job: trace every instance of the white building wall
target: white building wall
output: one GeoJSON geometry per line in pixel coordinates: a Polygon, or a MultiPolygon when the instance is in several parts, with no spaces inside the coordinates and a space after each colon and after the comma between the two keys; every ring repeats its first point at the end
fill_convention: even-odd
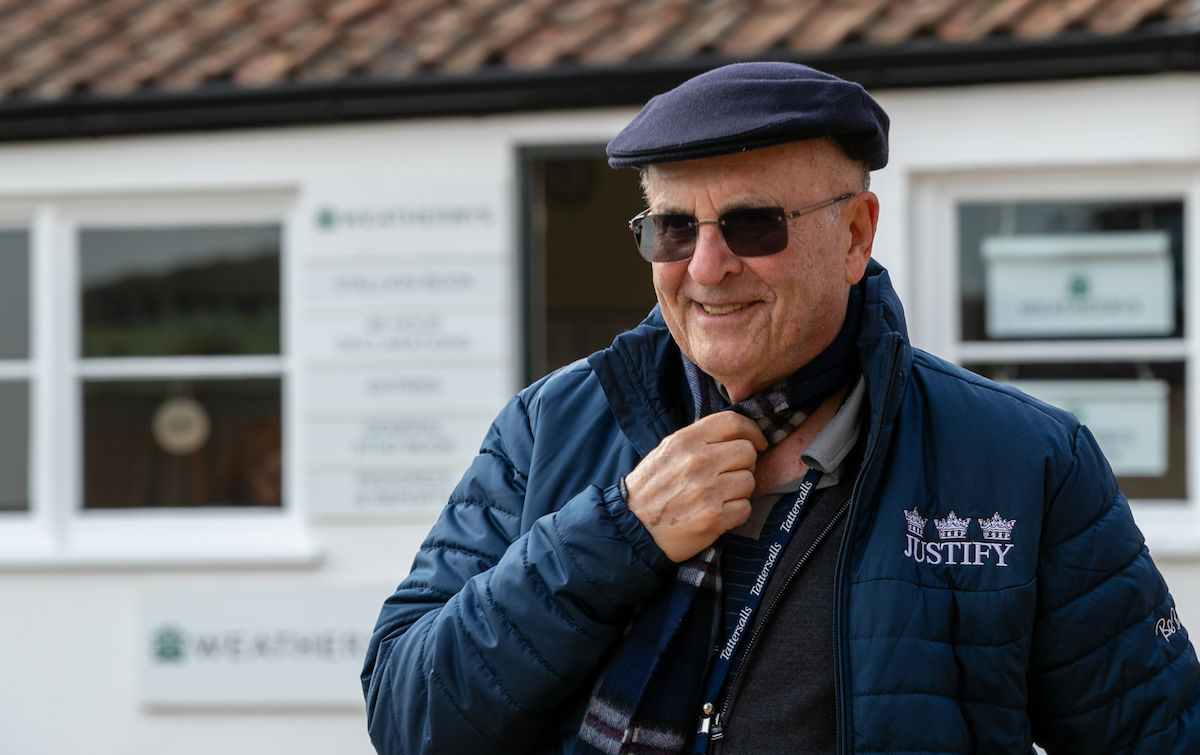
{"type": "MultiPolygon", "coordinates": [[[[598,112],[565,116],[447,120],[0,145],[0,203],[16,206],[73,201],[86,206],[154,203],[165,198],[260,194],[285,197],[285,419],[288,464],[285,496],[299,523],[299,535],[277,542],[228,546],[236,531],[197,543],[181,539],[177,557],[153,546],[157,533],[173,524],[135,516],[97,540],[85,538],[91,520],[60,528],[57,515],[72,508],[61,500],[41,501],[33,532],[39,545],[22,557],[24,528],[9,533],[10,548],[0,548],[0,674],[0,752],[16,755],[147,755],[162,753],[370,753],[361,705],[147,707],[138,683],[148,642],[138,616],[147,597],[169,590],[205,596],[224,589],[267,595],[273,591],[375,590],[366,632],[378,607],[404,575],[437,510],[428,507],[413,513],[337,513],[328,501],[315,500],[304,470],[309,448],[322,443],[307,405],[328,397],[312,395],[309,383],[323,361],[309,358],[313,317],[305,258],[311,234],[313,202],[356,190],[355,200],[380,202],[426,196],[431,187],[458,187],[473,197],[483,185],[497,212],[485,258],[499,260],[506,298],[500,312],[502,337],[511,346],[498,362],[503,385],[487,395],[486,415],[473,414],[475,446],[504,399],[516,390],[520,361],[517,302],[517,148],[524,144],[605,142],[631,116],[631,112],[598,112]]],[[[51,482],[65,471],[60,457],[35,460],[51,482]]]]}
{"type": "MultiPolygon", "coordinates": [[[[382,601],[403,575],[437,512],[430,508],[408,513],[336,513],[327,501],[315,500],[305,461],[318,425],[309,409],[314,362],[307,357],[313,317],[304,277],[314,204],[345,191],[414,192],[462,185],[465,195],[493,197],[498,212],[489,254],[500,261],[508,297],[499,311],[510,352],[499,361],[506,394],[516,390],[520,367],[517,148],[562,143],[604,143],[630,119],[633,110],[600,111],[61,141],[0,145],[0,204],[28,202],[263,192],[285,197],[285,261],[286,493],[296,524],[293,542],[255,558],[252,543],[233,555],[203,542],[185,558],[139,557],[139,540],[117,534],[105,549],[77,550],[54,520],[38,531],[59,544],[34,556],[0,555],[0,752],[18,755],[244,753],[369,753],[363,714],[356,706],[148,708],[137,681],[147,640],[138,616],[146,597],[160,591],[370,589],[382,601]]],[[[910,325],[917,345],[936,345],[942,340],[922,298],[938,297],[938,289],[924,282],[938,258],[921,250],[938,232],[922,214],[920,190],[943,179],[978,175],[1042,174],[1105,169],[1134,172],[1150,168],[1200,176],[1200,78],[1165,77],[883,92],[878,98],[893,119],[891,165],[872,179],[883,205],[876,256],[889,267],[910,312],[910,325]]],[[[1176,551],[1161,561],[1186,626],[1200,626],[1200,552],[1176,551]]],[[[45,477],[53,477],[59,461],[44,452],[36,463],[45,477]]],[[[39,501],[43,509],[70,510],[65,501],[39,501]]],[[[471,415],[481,437],[486,425],[480,413],[471,415]]],[[[1195,504],[1186,511],[1200,539],[1195,504]]],[[[153,520],[142,530],[131,529],[153,539],[153,520]]],[[[499,400],[488,398],[487,416],[499,408],[499,400]]],[[[1198,249],[1194,232],[1187,248],[1198,249]]]]}

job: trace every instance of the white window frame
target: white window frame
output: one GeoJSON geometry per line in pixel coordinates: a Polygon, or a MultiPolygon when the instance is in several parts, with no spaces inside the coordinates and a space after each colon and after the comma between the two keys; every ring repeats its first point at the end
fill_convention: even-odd
{"type": "Polygon", "coordinates": [[[296,499],[295,366],[290,309],[296,268],[287,251],[296,192],[274,189],[0,199],[0,222],[7,228],[25,226],[30,230],[31,320],[29,372],[30,397],[30,442],[29,511],[0,515],[0,568],[305,565],[314,563],[318,555],[296,499]],[[78,233],[81,228],[278,224],[281,234],[281,348],[278,356],[82,358],[80,352],[80,288],[78,276],[78,233]],[[82,381],[88,377],[147,378],[185,374],[194,377],[278,377],[281,381],[281,412],[285,466],[282,507],[268,509],[217,507],[209,509],[83,509],[82,381]]]}
{"type": "Polygon", "coordinates": [[[917,343],[956,363],[1022,361],[1067,362],[1128,360],[1181,361],[1185,364],[1187,497],[1180,500],[1129,501],[1136,520],[1155,554],[1193,556],[1200,552],[1200,308],[1193,303],[1200,292],[1200,266],[1193,262],[1200,250],[1200,168],[1196,167],[1131,166],[1127,167],[940,172],[914,175],[912,186],[914,265],[910,318],[917,343]],[[1132,199],[1182,201],[1184,208],[1184,324],[1181,338],[1069,340],[1018,342],[970,342],[962,341],[959,285],[958,206],[963,203],[1012,202],[1112,201],[1132,199]]]}

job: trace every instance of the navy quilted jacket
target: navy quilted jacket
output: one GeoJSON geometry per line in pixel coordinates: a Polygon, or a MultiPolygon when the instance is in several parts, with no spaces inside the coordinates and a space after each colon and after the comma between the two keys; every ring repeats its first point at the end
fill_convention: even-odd
{"type": "MultiPolygon", "coordinates": [[[[1090,434],[1071,416],[909,347],[901,307],[882,268],[873,262],[863,282],[866,304],[859,346],[870,398],[871,425],[840,557],[836,611],[839,745],[842,753],[1023,753],[1036,741],[1052,753],[1200,753],[1200,665],[1114,478],[1090,434]]],[[[555,753],[569,751],[599,665],[639,605],[667,579],[673,568],[621,500],[615,483],[682,421],[678,353],[657,313],[613,346],[538,382],[511,400],[492,426],[476,459],[418,553],[411,573],[383,606],[363,671],[370,735],[380,753],[555,753]]]]}

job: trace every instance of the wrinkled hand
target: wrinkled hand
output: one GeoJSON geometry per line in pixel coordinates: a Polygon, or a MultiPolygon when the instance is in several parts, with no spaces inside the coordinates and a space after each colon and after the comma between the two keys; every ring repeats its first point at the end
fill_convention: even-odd
{"type": "Polygon", "coordinates": [[[766,450],[768,444],[763,434],[752,420],[734,412],[726,411],[707,416],[667,437],[636,466],[625,479],[628,509],[639,519],[668,558],[676,562],[687,560],[714,542],[724,532],[745,522],[751,511],[749,499],[755,488],[754,474],[758,452],[766,450]]]}

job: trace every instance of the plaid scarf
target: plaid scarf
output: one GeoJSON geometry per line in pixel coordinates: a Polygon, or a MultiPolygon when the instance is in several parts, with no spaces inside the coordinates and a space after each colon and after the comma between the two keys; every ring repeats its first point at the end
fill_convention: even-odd
{"type": "MultiPolygon", "coordinates": [[[[700,713],[699,707],[713,649],[719,644],[722,623],[720,553],[716,543],[679,566],[675,578],[645,602],[603,668],[592,694],[575,747],[575,755],[677,755],[692,741],[700,713]]],[[[857,287],[852,287],[844,326],[832,344],[804,367],[776,385],[733,406],[715,381],[683,356],[684,373],[693,401],[693,420],[718,411],[734,410],[756,421],[772,448],[803,422],[813,410],[850,380],[858,368],[856,343],[861,317],[861,296],[857,287]]]]}

